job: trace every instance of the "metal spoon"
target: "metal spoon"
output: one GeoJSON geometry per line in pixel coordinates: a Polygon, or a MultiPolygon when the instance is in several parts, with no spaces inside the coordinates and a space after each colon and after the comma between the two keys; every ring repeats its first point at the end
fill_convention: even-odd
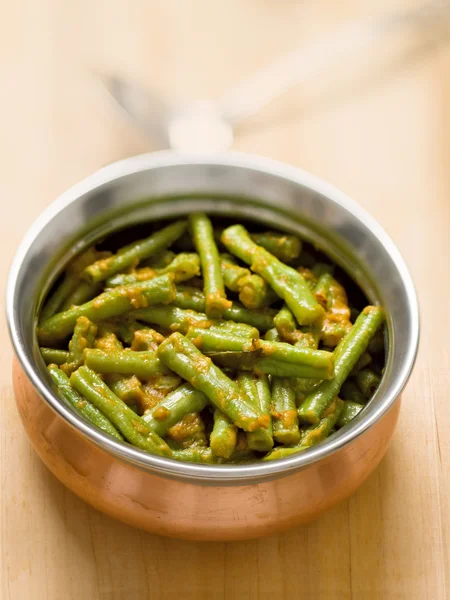
{"type": "Polygon", "coordinates": [[[231,147],[236,126],[256,113],[263,107],[295,86],[316,76],[358,53],[386,35],[407,28],[441,25],[450,17],[450,2],[440,0],[434,0],[420,7],[397,12],[371,19],[352,22],[311,46],[294,50],[261,69],[226,93],[219,102],[204,100],[178,107],[156,94],[145,91],[137,83],[111,75],[103,75],[101,79],[107,91],[124,113],[148,135],[159,148],[171,148],[180,150],[219,151],[231,147]]]}

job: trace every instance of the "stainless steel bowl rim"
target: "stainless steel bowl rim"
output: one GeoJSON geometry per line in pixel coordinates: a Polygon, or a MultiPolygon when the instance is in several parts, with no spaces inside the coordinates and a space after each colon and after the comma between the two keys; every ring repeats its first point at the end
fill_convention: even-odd
{"type": "Polygon", "coordinates": [[[73,427],[80,431],[94,443],[113,455],[134,465],[160,475],[193,482],[214,485],[232,484],[243,485],[271,479],[289,474],[313,464],[344,447],[361,435],[386,413],[400,394],[409,379],[417,354],[419,338],[419,311],[415,288],[407,267],[397,248],[385,231],[367,212],[345,194],[321,179],[295,167],[262,157],[236,152],[205,154],[181,153],[171,150],[134,156],[106,166],[64,192],[44,211],[27,232],[16,253],[9,272],[6,295],[6,313],[10,335],[15,352],[25,372],[38,392],[54,411],[73,427]],[[411,317],[411,344],[406,348],[403,363],[396,372],[386,394],[377,399],[377,408],[356,424],[343,429],[336,435],[308,450],[285,459],[241,465],[205,465],[180,462],[151,455],[129,445],[114,441],[111,437],[92,427],[63,403],[34,371],[25,351],[16,320],[15,289],[20,268],[33,242],[43,227],[51,221],[55,215],[83,194],[115,179],[141,171],[177,165],[217,165],[231,167],[242,167],[269,173],[307,187],[325,196],[348,210],[374,234],[389,253],[405,288],[411,317]]]}

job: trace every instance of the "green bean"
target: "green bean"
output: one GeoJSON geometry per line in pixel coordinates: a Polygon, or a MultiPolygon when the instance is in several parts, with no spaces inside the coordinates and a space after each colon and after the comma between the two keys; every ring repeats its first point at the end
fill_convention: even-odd
{"type": "MultiPolygon", "coordinates": [[[[178,331],[184,334],[192,327],[198,327],[206,329],[220,322],[208,319],[207,314],[196,312],[195,310],[183,309],[172,306],[155,306],[148,310],[144,309],[138,310],[132,313],[135,318],[151,324],[157,325],[171,331],[178,331]]],[[[245,326],[248,322],[248,326],[264,330],[271,323],[271,316],[256,313],[246,319],[241,319],[240,324],[238,316],[235,320],[227,322],[238,325],[245,326]]],[[[243,309],[246,313],[251,313],[243,309]]]]}
{"type": "Polygon", "coordinates": [[[303,451],[325,439],[329,436],[342,413],[344,402],[337,397],[328,408],[318,423],[309,427],[301,432],[300,444],[288,447],[278,447],[264,457],[263,460],[273,460],[287,457],[297,453],[303,451]]]}
{"type": "Polygon", "coordinates": [[[200,261],[204,280],[205,304],[205,312],[211,318],[220,318],[225,310],[231,307],[231,301],[227,300],[225,290],[221,269],[218,250],[214,238],[212,223],[205,213],[196,213],[189,216],[189,222],[195,246],[200,257],[200,261]]]}
{"type": "Polygon", "coordinates": [[[96,341],[95,339],[94,347],[98,349],[103,350],[108,352],[112,350],[119,350],[123,349],[123,346],[110,326],[104,322],[101,322],[98,327],[98,333],[96,341]]]}
{"type": "Polygon", "coordinates": [[[294,446],[279,446],[275,448],[270,452],[263,457],[262,460],[265,461],[277,460],[289,457],[293,455],[303,451],[307,449],[308,446],[296,445],[294,446]]]}
{"type": "Polygon", "coordinates": [[[314,291],[315,288],[317,283],[317,279],[313,272],[308,268],[301,266],[296,268],[298,269],[297,270],[302,276],[306,282],[308,286],[311,291],[314,291]]]}
{"type": "Polygon", "coordinates": [[[73,335],[69,344],[69,351],[68,360],[60,367],[68,376],[83,363],[83,353],[86,348],[93,348],[97,332],[97,326],[92,323],[87,317],[79,317],[76,322],[73,335]]]}
{"type": "Polygon", "coordinates": [[[164,336],[159,333],[153,329],[149,328],[143,328],[135,331],[133,337],[132,344],[131,342],[130,350],[135,351],[156,351],[159,344],[165,339],[164,336]]]}
{"type": "Polygon", "coordinates": [[[318,277],[316,285],[314,289],[314,294],[317,301],[327,310],[331,302],[330,292],[330,288],[333,278],[331,274],[326,272],[318,277]]]}
{"type": "Polygon", "coordinates": [[[191,446],[206,446],[207,442],[205,433],[205,429],[203,421],[199,413],[191,413],[186,415],[177,423],[170,428],[167,433],[168,438],[178,443],[181,448],[187,448],[191,446]]]}
{"type": "MultiPolygon", "coordinates": [[[[135,375],[130,376],[132,377],[123,376],[117,373],[106,374],[104,379],[110,389],[122,400],[129,406],[136,405],[141,408],[143,403],[144,391],[142,385],[135,375]]],[[[117,351],[123,350],[123,346],[114,333],[108,324],[101,323],[98,328],[99,334],[95,342],[94,347],[107,353],[117,351]]]]}
{"type": "Polygon", "coordinates": [[[153,304],[166,303],[170,302],[174,299],[176,291],[173,282],[173,274],[166,274],[149,281],[116,288],[103,293],[96,298],[82,305],[74,307],[64,312],[58,313],[41,323],[38,328],[38,338],[41,344],[49,345],[65,338],[73,329],[78,318],[84,316],[95,322],[128,312],[135,309],[153,304]]]}
{"type": "Polygon", "coordinates": [[[360,404],[366,404],[366,399],[354,381],[350,380],[346,380],[342,386],[340,394],[344,400],[349,401],[360,404]]]}
{"type": "MultiPolygon", "coordinates": [[[[195,340],[199,335],[201,339],[205,333],[209,341],[204,346],[215,345],[218,350],[222,342],[227,350],[230,345],[236,344],[237,350],[242,349],[242,344],[246,347],[246,342],[251,344],[252,340],[259,338],[259,331],[255,328],[245,324],[237,323],[230,321],[215,321],[208,327],[203,327],[202,324],[191,326],[186,334],[189,339],[195,340]]],[[[200,338],[198,342],[199,347],[203,344],[200,338]]]]}
{"type": "Polygon", "coordinates": [[[377,306],[368,306],[362,312],[346,336],[341,341],[334,352],[335,358],[334,379],[322,382],[319,387],[308,395],[298,410],[301,421],[314,424],[318,423],[322,415],[339,392],[342,385],[352,370],[362,354],[366,351],[369,341],[384,319],[383,310],[377,306]]]}
{"type": "Polygon", "coordinates": [[[365,368],[372,362],[372,358],[370,354],[368,352],[364,352],[358,361],[354,368],[352,372],[352,375],[354,375],[359,371],[365,368]]]}
{"type": "Polygon", "coordinates": [[[292,444],[297,444],[300,439],[300,434],[298,420],[296,401],[296,393],[292,381],[288,378],[274,377],[272,381],[272,405],[273,427],[273,435],[277,442],[287,445],[292,444]]]}
{"type": "Polygon", "coordinates": [[[301,331],[296,328],[296,323],[293,314],[285,304],[274,318],[274,322],[278,336],[278,341],[288,342],[300,348],[304,348],[317,349],[319,344],[321,333],[321,323],[320,321],[311,326],[304,328],[304,331],[301,331]]]}
{"type": "Polygon", "coordinates": [[[302,432],[301,437],[300,444],[305,447],[310,447],[327,438],[335,426],[342,412],[345,403],[340,399],[336,397],[323,413],[321,418],[318,424],[310,426],[306,430],[302,432]]]}
{"type": "Polygon", "coordinates": [[[264,233],[252,234],[251,237],[256,244],[262,247],[282,261],[288,263],[300,256],[302,245],[301,241],[297,236],[276,232],[269,231],[264,233]]]}
{"type": "Polygon", "coordinates": [[[285,362],[283,360],[271,357],[259,357],[254,360],[252,368],[255,373],[264,373],[270,375],[282,377],[291,377],[308,379],[321,380],[333,378],[332,371],[327,367],[317,367],[310,365],[285,362]]]}
{"type": "Polygon", "coordinates": [[[355,379],[357,385],[359,389],[367,400],[368,400],[372,397],[380,383],[380,377],[376,373],[369,369],[363,369],[356,374],[355,379]]]}
{"type": "Polygon", "coordinates": [[[139,263],[144,267],[149,267],[155,269],[162,269],[168,266],[173,260],[176,256],[176,253],[170,250],[164,250],[139,263]]]}
{"type": "Polygon", "coordinates": [[[107,279],[106,284],[109,287],[115,287],[152,279],[157,276],[169,273],[173,273],[175,282],[180,282],[188,280],[200,274],[200,264],[198,255],[193,253],[190,254],[182,253],[174,257],[170,264],[160,269],[155,269],[150,267],[146,267],[135,270],[131,273],[119,273],[107,279]]]}
{"type": "Polygon", "coordinates": [[[297,325],[293,314],[286,304],[285,304],[275,316],[274,319],[274,325],[282,341],[293,343],[297,342],[302,337],[302,333],[297,330],[297,325]]]}
{"type": "Polygon", "coordinates": [[[77,287],[73,291],[67,298],[60,308],[62,312],[74,306],[78,306],[90,300],[96,296],[101,293],[102,289],[101,283],[97,284],[93,284],[83,280],[78,282],[77,287]]]}
{"type": "Polygon", "coordinates": [[[237,464],[255,461],[255,456],[253,452],[249,450],[235,452],[229,460],[222,459],[214,455],[210,448],[201,446],[197,447],[193,446],[185,449],[174,449],[172,458],[184,462],[191,462],[203,464],[223,464],[221,463],[237,464]]]}
{"type": "Polygon", "coordinates": [[[176,390],[181,385],[181,379],[175,374],[166,375],[158,374],[148,379],[143,385],[144,394],[142,400],[141,407],[142,405],[142,412],[145,414],[152,410],[168,396],[172,392],[176,390]]]}
{"type": "Polygon", "coordinates": [[[215,406],[221,410],[239,427],[247,431],[252,431],[263,427],[268,428],[269,420],[266,415],[263,415],[261,410],[255,410],[250,401],[242,392],[235,382],[231,380],[192,344],[193,343],[179,333],[174,333],[158,347],[157,356],[165,365],[190,383],[197,389],[203,392],[215,406]]]}
{"type": "Polygon", "coordinates": [[[264,339],[268,341],[277,341],[277,342],[281,341],[281,339],[278,332],[276,328],[275,327],[273,328],[268,330],[265,334],[264,339]]]}
{"type": "Polygon", "coordinates": [[[44,347],[40,347],[40,351],[43,358],[46,364],[47,365],[54,364],[58,366],[62,365],[63,363],[67,362],[68,356],[69,355],[68,351],[64,350],[57,349],[44,347]]]}
{"type": "Polygon", "coordinates": [[[205,297],[203,291],[193,286],[181,285],[177,285],[176,297],[172,303],[175,306],[184,310],[193,310],[200,313],[205,313],[205,297]]]}
{"type": "MultiPolygon", "coordinates": [[[[247,324],[257,328],[259,331],[265,331],[273,327],[273,318],[277,311],[267,307],[250,311],[237,302],[233,302],[231,308],[226,309],[222,315],[223,319],[247,324]]],[[[194,310],[198,312],[205,312],[205,303],[204,294],[199,290],[193,287],[183,286],[177,286],[177,293],[173,304],[180,308],[194,310]]]]}
{"type": "Polygon", "coordinates": [[[260,451],[268,451],[273,447],[272,426],[272,422],[270,412],[270,400],[268,407],[266,393],[260,397],[256,383],[257,379],[250,373],[240,372],[236,380],[238,385],[250,400],[253,406],[261,411],[267,417],[269,424],[267,429],[261,429],[247,433],[247,441],[249,449],[260,451]]]}
{"type": "MultiPolygon", "coordinates": [[[[212,325],[210,328],[190,327],[185,336],[192,341],[196,347],[204,351],[226,351],[249,352],[257,349],[255,345],[258,335],[245,337],[225,328],[212,325]]],[[[258,330],[254,330],[258,333],[258,330]]]]}
{"type": "Polygon", "coordinates": [[[172,458],[179,461],[184,462],[190,462],[204,464],[215,464],[223,462],[223,461],[215,456],[210,448],[206,447],[194,447],[189,448],[177,450],[173,450],[172,453],[173,454],[172,458]]]}
{"type": "Polygon", "coordinates": [[[293,446],[279,446],[275,448],[265,456],[263,457],[262,461],[267,461],[276,460],[288,457],[303,451],[307,449],[307,446],[303,446],[300,444],[293,446]]]}
{"type": "Polygon", "coordinates": [[[351,323],[344,324],[339,322],[335,322],[331,321],[326,318],[324,321],[321,337],[324,346],[330,349],[335,348],[342,338],[347,334],[351,327],[351,323]]]}
{"type": "Polygon", "coordinates": [[[119,273],[114,275],[110,277],[106,280],[105,284],[107,288],[112,288],[120,286],[127,285],[139,282],[151,280],[159,274],[155,269],[148,267],[144,267],[139,269],[136,269],[129,273],[119,273]]]}
{"type": "Polygon", "coordinates": [[[107,416],[121,433],[128,442],[152,454],[170,457],[172,453],[166,442],[150,429],[147,423],[133,411],[110,390],[97,374],[86,366],[82,366],[71,375],[70,382],[73,387],[107,416]]]}
{"type": "Polygon", "coordinates": [[[200,260],[198,254],[194,253],[181,253],[176,256],[171,263],[164,268],[159,270],[159,274],[174,273],[175,281],[178,282],[182,282],[193,278],[200,275],[200,260]]]}
{"type": "Polygon", "coordinates": [[[247,309],[254,309],[266,307],[279,300],[277,294],[271,289],[263,278],[255,274],[249,274],[241,279],[240,282],[239,299],[247,309]]]}
{"type": "MultiPolygon", "coordinates": [[[[202,352],[208,357],[218,366],[228,372],[231,372],[237,370],[253,370],[258,356],[258,352],[248,352],[228,351],[220,352],[213,351],[215,352],[202,352]]],[[[194,339],[193,343],[197,341],[198,344],[198,340],[194,339]]]]}
{"type": "Polygon", "coordinates": [[[215,456],[222,458],[229,459],[232,455],[236,446],[238,428],[222,411],[216,408],[214,411],[214,425],[210,437],[210,447],[215,456]]]}
{"type": "MultiPolygon", "coordinates": [[[[302,331],[301,334],[300,339],[294,344],[296,348],[308,348],[311,350],[317,350],[319,345],[320,337],[320,330],[316,333],[312,331],[302,331]]],[[[315,329],[314,327],[310,329],[315,329]]]]}
{"type": "Polygon", "coordinates": [[[174,222],[145,239],[139,240],[123,248],[112,256],[95,262],[84,269],[82,277],[91,283],[95,283],[106,280],[113,275],[130,267],[135,267],[141,260],[146,259],[167,248],[184,233],[187,227],[187,222],[183,220],[174,222]]]}
{"type": "Polygon", "coordinates": [[[260,334],[257,328],[247,324],[243,323],[239,323],[232,321],[224,321],[216,321],[211,327],[215,331],[220,334],[224,335],[237,336],[246,339],[252,339],[259,338],[260,334]]]}
{"type": "Polygon", "coordinates": [[[132,344],[136,333],[137,332],[144,329],[148,329],[146,325],[138,322],[133,318],[134,312],[132,312],[127,315],[115,318],[107,322],[115,329],[116,334],[120,341],[129,346],[132,344]]]}
{"type": "Polygon", "coordinates": [[[185,415],[203,410],[208,403],[208,398],[200,391],[187,384],[183,384],[175,390],[170,393],[156,406],[150,411],[143,415],[143,419],[148,423],[152,430],[162,437],[166,435],[168,430],[182,419],[185,415]]]}
{"type": "Polygon", "coordinates": [[[345,401],[342,411],[336,424],[337,428],[342,428],[355,418],[358,413],[364,408],[364,405],[349,401],[345,401]]]}
{"type": "Polygon", "coordinates": [[[129,406],[132,405],[142,406],[144,392],[142,384],[136,376],[124,377],[115,373],[114,374],[110,374],[105,377],[105,381],[106,383],[113,393],[129,406]]]}
{"type": "Polygon", "coordinates": [[[278,362],[291,364],[296,367],[307,366],[323,371],[324,379],[331,379],[333,375],[333,354],[325,351],[297,347],[281,342],[272,342],[254,337],[241,337],[219,327],[213,326],[209,328],[188,330],[187,335],[190,339],[195,339],[195,345],[206,352],[254,352],[259,351],[258,358],[274,360],[278,362]]]}
{"type": "Polygon", "coordinates": [[[310,331],[306,332],[301,332],[301,336],[299,340],[295,342],[295,346],[299,348],[308,348],[314,350],[318,348],[320,336],[320,330],[316,332],[312,330],[316,328],[313,326],[310,331]]]}
{"type": "Polygon", "coordinates": [[[192,327],[208,328],[215,324],[215,320],[209,320],[205,313],[198,313],[192,310],[185,310],[171,306],[156,306],[149,309],[143,309],[135,311],[134,316],[138,319],[148,323],[160,326],[171,331],[178,331],[184,334],[192,327]]]}
{"type": "Polygon", "coordinates": [[[351,323],[350,318],[351,314],[346,293],[344,289],[329,273],[325,273],[319,279],[317,286],[315,290],[316,297],[320,302],[320,285],[325,289],[326,302],[325,307],[327,311],[323,322],[321,338],[325,346],[330,347],[335,347],[351,328],[351,323]]]}
{"type": "MultiPolygon", "coordinates": [[[[257,350],[253,352],[243,351],[204,351],[204,354],[212,359],[214,363],[223,368],[254,371],[255,374],[265,374],[283,377],[290,377],[309,378],[317,380],[322,380],[331,377],[329,367],[316,367],[304,364],[298,364],[281,361],[268,356],[261,356],[261,350],[257,350]]],[[[229,343],[238,344],[237,340],[230,341],[229,343]]],[[[196,343],[201,343],[201,340],[196,339],[196,343]]]]}
{"type": "Polygon", "coordinates": [[[243,278],[251,274],[249,269],[240,266],[232,255],[222,253],[220,256],[220,261],[221,271],[224,283],[227,288],[234,292],[239,292],[240,288],[239,281],[243,278]]]}
{"type": "MultiPolygon", "coordinates": [[[[260,404],[261,410],[266,414],[270,415],[272,398],[271,397],[271,392],[269,380],[268,376],[265,374],[260,374],[255,377],[255,382],[260,404]]],[[[268,432],[272,434],[272,422],[271,421],[268,428],[268,432]]]]}
{"type": "Polygon", "coordinates": [[[222,240],[229,250],[239,258],[250,265],[252,270],[263,277],[277,294],[284,300],[295,316],[300,325],[309,325],[321,317],[324,309],[319,305],[302,276],[294,269],[281,262],[274,256],[252,241],[244,227],[239,224],[225,229],[222,235],[222,240]]]}
{"type": "Polygon", "coordinates": [[[122,436],[116,428],[106,416],[92,404],[77,392],[71,385],[69,379],[65,373],[58,368],[55,364],[50,364],[48,368],[49,373],[53,381],[60,393],[74,408],[74,409],[88,421],[110,435],[120,440],[124,440],[122,436]]]}
{"type": "Polygon", "coordinates": [[[58,312],[59,309],[66,299],[72,292],[73,288],[77,285],[77,279],[71,274],[65,274],[63,279],[46,302],[40,313],[40,319],[45,320],[51,317],[58,312]]]}
{"type": "Polygon", "coordinates": [[[262,357],[256,361],[254,369],[256,373],[264,373],[281,377],[288,377],[311,378],[320,380],[332,377],[332,371],[327,367],[315,367],[311,365],[290,363],[281,361],[271,357],[262,357]]]}
{"type": "Polygon", "coordinates": [[[97,349],[87,349],[84,353],[84,361],[87,366],[97,372],[102,374],[117,373],[124,375],[135,375],[140,378],[146,379],[159,374],[166,374],[170,373],[152,351],[148,351],[138,352],[127,349],[123,350],[116,350],[107,352],[97,349]]]}
{"type": "Polygon", "coordinates": [[[89,248],[84,252],[69,263],[66,268],[63,278],[61,282],[54,291],[48,299],[47,297],[45,304],[40,313],[40,320],[43,321],[49,318],[58,312],[61,308],[63,304],[70,296],[79,284],[80,274],[85,267],[97,258],[98,254],[94,248],[89,248]]]}
{"type": "Polygon", "coordinates": [[[292,378],[292,384],[297,395],[308,394],[314,390],[319,386],[321,382],[316,379],[310,378],[292,378]]]}
{"type": "Polygon", "coordinates": [[[324,369],[326,373],[324,379],[332,379],[334,370],[334,358],[333,353],[321,350],[317,350],[304,347],[296,346],[281,342],[271,342],[264,340],[258,340],[256,343],[257,347],[262,350],[264,356],[277,360],[295,365],[307,365],[319,369],[324,369]]]}

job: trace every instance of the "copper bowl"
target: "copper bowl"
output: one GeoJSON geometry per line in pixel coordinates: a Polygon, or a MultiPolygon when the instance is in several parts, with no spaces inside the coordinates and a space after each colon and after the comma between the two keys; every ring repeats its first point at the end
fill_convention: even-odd
{"type": "Polygon", "coordinates": [[[202,156],[164,152],[135,157],[107,166],[63,194],[42,214],[25,237],[13,262],[7,288],[7,318],[17,359],[14,366],[14,386],[17,403],[26,432],[43,462],[67,487],[96,508],[127,523],[157,534],[196,540],[232,540],[256,537],[284,530],[309,521],[355,491],[379,463],[387,449],[397,421],[401,393],[412,370],[418,346],[419,330],[418,306],[412,281],[400,254],[380,226],[355,203],[328,184],[304,172],[266,159],[237,154],[202,156]],[[380,302],[387,310],[387,345],[386,368],[379,390],[364,410],[348,425],[319,445],[284,460],[232,466],[187,464],[153,456],[115,440],[92,427],[54,394],[37,346],[35,334],[36,317],[45,294],[66,262],[84,247],[119,228],[144,221],[177,216],[197,210],[248,218],[296,233],[318,246],[354,278],[371,302],[380,302]]]}

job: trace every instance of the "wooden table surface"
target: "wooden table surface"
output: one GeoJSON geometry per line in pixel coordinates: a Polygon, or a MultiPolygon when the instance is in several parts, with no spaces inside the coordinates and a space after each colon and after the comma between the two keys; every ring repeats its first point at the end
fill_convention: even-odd
{"type": "MultiPolygon", "coordinates": [[[[450,288],[448,269],[450,202],[450,51],[445,44],[422,44],[422,38],[389,66],[373,61],[357,77],[335,76],[296,90],[275,104],[237,139],[234,147],[288,162],[324,177],[354,197],[379,220],[398,245],[410,267],[419,292],[422,315],[422,338],[418,362],[404,397],[400,421],[390,449],[378,469],[354,496],[309,526],[276,537],[241,543],[194,543],[163,539],[129,528],[98,513],[65,489],[37,459],[22,429],[11,390],[10,365],[12,355],[3,316],[1,322],[0,485],[0,590],[2,600],[43,599],[229,599],[236,598],[397,599],[444,600],[450,585],[450,463],[449,354],[450,322],[446,311],[450,288]]],[[[2,287],[13,252],[28,226],[49,202],[70,185],[106,163],[148,149],[150,143],[118,117],[99,90],[93,71],[103,69],[126,74],[167,94],[187,99],[204,95],[217,96],[236,81],[279,54],[326,33],[343,20],[395,6],[393,2],[374,0],[296,0],[160,1],[19,0],[3,4],[0,25],[0,131],[1,265],[2,287]]]]}

